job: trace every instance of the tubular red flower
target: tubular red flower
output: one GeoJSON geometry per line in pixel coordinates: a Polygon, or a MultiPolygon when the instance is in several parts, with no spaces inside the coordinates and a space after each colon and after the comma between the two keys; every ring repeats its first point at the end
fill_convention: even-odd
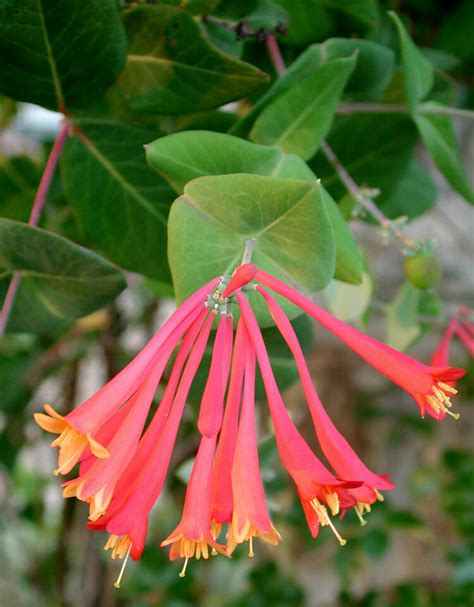
{"type": "Polygon", "coordinates": [[[85,473],[65,484],[64,497],[70,497],[74,496],[90,503],[90,520],[96,520],[104,514],[111,500],[117,482],[135,452],[155,393],[166,363],[160,361],[143,385],[131,398],[132,404],[126,417],[107,447],[110,457],[106,459],[96,459],[85,473]]]}
{"type": "Polygon", "coordinates": [[[239,412],[243,385],[244,365],[244,341],[243,337],[244,325],[243,321],[239,319],[236,335],[229,386],[222,427],[217,447],[213,472],[211,519],[217,536],[220,532],[220,526],[231,522],[233,507],[233,500],[231,472],[237,438],[239,412]]]}
{"type": "Polygon", "coordinates": [[[327,414],[320,400],[305,361],[303,353],[294,329],[282,309],[266,290],[258,285],[257,290],[264,298],[267,304],[271,315],[294,357],[302,383],[308,406],[320,445],[330,464],[340,478],[351,481],[361,481],[365,484],[359,487],[348,490],[360,502],[359,511],[364,510],[364,504],[369,504],[375,502],[378,496],[378,490],[388,490],[393,489],[394,485],[384,477],[370,471],[359,458],[346,440],[338,431],[327,414]]]}
{"type": "Polygon", "coordinates": [[[123,478],[117,486],[115,493],[105,516],[101,517],[97,522],[87,524],[92,529],[105,529],[110,533],[120,538],[127,537],[133,546],[131,556],[136,560],[140,557],[144,548],[148,522],[148,515],[162,491],[183,411],[190,388],[206,347],[214,317],[211,312],[204,324],[186,363],[166,424],[160,433],[152,433],[155,442],[145,461],[143,457],[137,457],[132,460],[123,478]]]}
{"type": "Polygon", "coordinates": [[[215,339],[208,378],[202,396],[198,422],[198,429],[202,435],[210,437],[217,435],[221,428],[222,424],[224,401],[230,366],[230,361],[233,335],[232,318],[222,313],[219,322],[215,339]]]}
{"type": "Polygon", "coordinates": [[[348,494],[346,487],[350,487],[354,484],[339,480],[322,464],[311,450],[298,431],[288,415],[273,374],[270,362],[258,324],[251,308],[243,295],[237,290],[236,296],[249,334],[255,350],[266,392],[279,453],[285,467],[295,483],[302,501],[310,503],[317,513],[320,525],[330,525],[341,545],[346,544],[334,527],[327,512],[327,505],[333,514],[338,514],[341,509],[346,509],[355,505],[355,499],[348,494]]]}
{"type": "Polygon", "coordinates": [[[458,415],[450,412],[451,404],[450,397],[457,392],[448,383],[463,376],[466,372],[462,369],[450,367],[430,367],[382,343],[339,320],[278,279],[258,269],[255,279],[292,302],[313,317],[380,372],[409,393],[419,406],[422,416],[427,412],[437,420],[443,419],[447,413],[457,419],[458,415]]]}
{"type": "Polygon", "coordinates": [[[171,353],[184,334],[204,308],[209,291],[220,281],[216,278],[197,291],[183,303],[136,357],[118,374],[91,397],[85,401],[66,416],[61,416],[49,405],[45,405],[46,414],[35,413],[35,420],[44,430],[61,435],[51,445],[59,447],[58,466],[56,473],[68,473],[80,459],[88,447],[97,458],[105,458],[109,455],[106,448],[96,440],[95,436],[106,421],[123,406],[144,381],[158,361],[164,359],[165,364],[171,353]]]}
{"type": "Polygon", "coordinates": [[[281,538],[271,521],[266,505],[264,491],[260,474],[256,433],[255,410],[255,351],[248,335],[245,335],[245,379],[237,441],[232,469],[232,487],[234,502],[232,521],[228,534],[227,547],[228,554],[232,553],[237,545],[245,541],[250,541],[249,556],[253,556],[253,537],[257,537],[267,543],[276,545],[281,538]]]}
{"type": "Polygon", "coordinates": [[[185,559],[180,576],[184,576],[189,558],[194,557],[208,559],[211,553],[210,548],[225,554],[225,548],[214,540],[211,534],[211,479],[216,443],[216,436],[208,437],[202,436],[198,452],[193,467],[186,493],[182,517],[177,527],[160,545],[164,546],[171,545],[170,556],[171,561],[180,557],[185,559]]]}
{"type": "Polygon", "coordinates": [[[450,321],[430,361],[432,366],[437,367],[447,367],[449,364],[449,351],[452,339],[455,334],[458,323],[457,319],[454,316],[450,321]]]}

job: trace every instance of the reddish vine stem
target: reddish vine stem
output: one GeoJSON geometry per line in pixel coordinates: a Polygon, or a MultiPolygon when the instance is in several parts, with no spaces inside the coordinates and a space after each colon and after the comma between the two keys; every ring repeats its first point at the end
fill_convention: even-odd
{"type": "MultiPolygon", "coordinates": [[[[404,235],[402,230],[379,209],[372,200],[365,195],[344,166],[339,160],[330,146],[324,140],[321,144],[321,150],[334,168],[345,187],[361,207],[368,211],[381,226],[385,230],[390,230],[398,239],[402,243],[404,248],[412,249],[416,247],[416,244],[404,235]]],[[[278,75],[282,75],[287,70],[276,39],[272,34],[267,39],[266,43],[269,56],[274,68],[278,75]]]]}
{"type": "MultiPolygon", "coordinates": [[[[28,224],[35,227],[38,223],[54,173],[56,166],[65,142],[70,131],[70,123],[65,120],[62,124],[55,141],[44,170],[33,204],[28,224]]],[[[0,337],[2,337],[7,325],[11,311],[20,282],[21,274],[16,271],[13,275],[6,294],[2,309],[0,313],[0,337]]]]}
{"type": "Polygon", "coordinates": [[[273,34],[269,34],[266,40],[266,44],[269,56],[276,72],[279,76],[285,72],[286,68],[277,40],[273,34]]]}

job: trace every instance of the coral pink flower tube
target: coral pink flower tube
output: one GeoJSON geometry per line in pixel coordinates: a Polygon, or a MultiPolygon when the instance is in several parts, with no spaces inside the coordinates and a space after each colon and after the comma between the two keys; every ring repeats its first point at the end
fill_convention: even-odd
{"type": "Polygon", "coordinates": [[[244,322],[240,319],[237,329],[228,391],[223,422],[216,453],[213,472],[212,491],[212,502],[211,517],[213,521],[219,525],[231,522],[233,507],[233,497],[231,479],[231,471],[237,437],[239,412],[242,393],[244,370],[244,322]]]}
{"type": "MultiPolygon", "coordinates": [[[[345,439],[336,428],[326,412],[320,400],[310,374],[296,334],[290,322],[280,306],[270,294],[258,285],[257,290],[265,299],[274,322],[280,331],[294,357],[302,383],[310,412],[320,445],[329,462],[340,478],[348,480],[363,481],[368,489],[388,490],[395,486],[383,477],[373,473],[366,467],[345,439]]],[[[368,493],[369,503],[375,501],[377,495],[372,491],[372,495],[362,487],[350,490],[361,502],[366,502],[368,493]]]]}
{"type": "Polygon", "coordinates": [[[232,487],[234,499],[234,507],[232,521],[228,537],[227,550],[230,555],[237,545],[245,540],[250,542],[249,556],[253,556],[252,537],[258,537],[269,544],[277,544],[280,538],[279,534],[273,526],[267,509],[259,464],[256,430],[255,409],[255,372],[256,362],[254,349],[249,337],[246,335],[245,379],[237,441],[232,469],[232,487]]]}
{"type": "Polygon", "coordinates": [[[320,485],[337,486],[345,483],[335,478],[333,474],[318,460],[294,425],[286,409],[274,377],[270,362],[260,330],[252,309],[243,295],[238,290],[236,293],[242,316],[256,352],[267,396],[279,452],[283,463],[297,485],[302,496],[308,501],[312,500],[320,485]]]}
{"type": "Polygon", "coordinates": [[[203,392],[198,420],[198,428],[200,433],[204,436],[211,437],[217,435],[221,428],[222,424],[224,400],[230,366],[230,355],[232,348],[232,325],[229,325],[227,316],[223,314],[220,318],[215,338],[208,378],[203,392]]]}
{"type": "Polygon", "coordinates": [[[149,512],[158,498],[163,487],[182,415],[190,388],[206,347],[214,316],[210,313],[201,331],[190,354],[182,375],[167,422],[147,460],[145,465],[138,466],[143,462],[134,459],[130,464],[130,470],[126,471],[130,479],[135,479],[127,487],[121,486],[124,492],[120,493],[118,485],[114,496],[105,516],[88,526],[94,529],[102,529],[106,528],[109,533],[119,536],[127,536],[133,545],[132,558],[139,559],[145,543],[149,512]]]}
{"type": "Polygon", "coordinates": [[[126,367],[92,396],[72,411],[66,418],[74,428],[85,434],[94,430],[97,426],[108,418],[121,403],[125,402],[136,389],[141,382],[144,375],[147,375],[168,339],[175,339],[175,345],[199,314],[206,301],[206,297],[213,287],[217,286],[220,279],[216,278],[199,289],[184,302],[178,308],[154,336],[126,367]]]}
{"type": "Polygon", "coordinates": [[[292,302],[313,317],[385,376],[412,395],[419,407],[423,416],[426,410],[434,419],[443,419],[447,413],[454,416],[449,410],[451,406],[450,397],[457,392],[447,383],[463,376],[465,372],[461,369],[450,367],[437,368],[428,366],[382,343],[339,320],[275,277],[261,270],[257,270],[255,279],[292,302]]]}

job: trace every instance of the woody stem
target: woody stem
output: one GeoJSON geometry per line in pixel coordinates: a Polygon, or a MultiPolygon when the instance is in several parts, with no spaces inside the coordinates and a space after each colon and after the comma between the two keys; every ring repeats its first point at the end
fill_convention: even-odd
{"type": "MultiPolygon", "coordinates": [[[[56,166],[65,142],[70,131],[70,123],[64,120],[59,131],[50,154],[35,197],[32,208],[28,224],[31,226],[37,226],[41,212],[43,208],[56,166]]],[[[13,275],[6,294],[0,316],[0,338],[5,331],[21,278],[21,274],[16,271],[13,275]]]]}
{"type": "Polygon", "coordinates": [[[342,163],[341,163],[332,149],[324,140],[321,144],[321,149],[324,154],[336,171],[340,179],[348,191],[362,208],[368,211],[376,221],[380,224],[383,229],[391,231],[406,248],[416,248],[416,243],[405,236],[400,228],[381,211],[369,197],[365,196],[342,163]]]}

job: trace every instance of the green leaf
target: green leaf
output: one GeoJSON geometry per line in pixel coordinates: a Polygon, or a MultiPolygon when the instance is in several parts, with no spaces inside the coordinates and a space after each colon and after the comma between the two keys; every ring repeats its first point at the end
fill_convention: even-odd
{"type": "Polygon", "coordinates": [[[452,124],[451,117],[432,113],[423,113],[423,109],[435,109],[440,106],[434,103],[427,103],[419,107],[419,110],[414,119],[421,136],[429,151],[435,163],[451,185],[456,190],[470,203],[474,205],[474,193],[467,180],[464,172],[454,131],[452,124]]]}
{"type": "Polygon", "coordinates": [[[203,34],[197,22],[186,12],[171,6],[160,5],[156,6],[142,6],[130,11],[125,19],[130,41],[129,53],[125,69],[119,78],[119,84],[133,111],[148,113],[183,114],[216,108],[228,102],[242,98],[265,83],[266,75],[255,67],[223,53],[209,43],[203,34]]]}
{"type": "Polygon", "coordinates": [[[406,281],[398,291],[395,297],[388,307],[386,316],[387,340],[388,345],[402,351],[409,348],[422,331],[418,319],[418,313],[420,298],[420,290],[406,281]]]}
{"type": "Polygon", "coordinates": [[[61,161],[66,195],[74,209],[79,227],[87,242],[92,243],[120,266],[166,282],[170,279],[167,257],[166,230],[167,218],[174,194],[167,184],[147,166],[143,145],[152,140],[157,134],[153,131],[138,129],[116,121],[84,120],[77,121],[77,136],[69,138],[61,161]]]}
{"type": "MultiPolygon", "coordinates": [[[[203,131],[191,131],[178,133],[158,139],[147,147],[147,158],[151,167],[159,171],[178,193],[182,193],[187,182],[194,178],[206,175],[217,175],[237,173],[253,173],[263,175],[315,181],[316,177],[306,164],[297,155],[285,155],[279,148],[254,144],[229,135],[203,131]]],[[[321,197],[333,227],[336,245],[336,278],[357,284],[361,279],[363,268],[362,258],[351,232],[334,201],[323,187],[321,197]]]]}
{"type": "Polygon", "coordinates": [[[336,59],[325,65],[314,74],[293,87],[279,97],[264,110],[255,123],[251,133],[251,138],[258,143],[279,145],[286,153],[296,153],[304,159],[310,158],[317,150],[321,141],[325,138],[331,126],[336,108],[345,85],[355,66],[356,58],[352,57],[336,59]]]}
{"type": "Polygon", "coordinates": [[[373,285],[370,275],[367,273],[363,273],[361,284],[357,285],[349,284],[335,280],[331,281],[324,291],[325,296],[328,302],[331,312],[340,319],[346,322],[360,321],[368,309],[371,301],[373,285]]]}
{"type": "Polygon", "coordinates": [[[2,68],[0,72],[0,91],[18,100],[34,103],[63,112],[65,108],[86,106],[97,99],[115,79],[124,64],[126,53],[126,38],[115,0],[64,0],[57,2],[46,0],[24,0],[20,2],[0,0],[0,53],[2,57],[2,68]]]}
{"type": "Polygon", "coordinates": [[[259,145],[225,134],[199,130],[176,133],[153,141],[146,149],[148,163],[164,177],[178,193],[182,193],[186,183],[195,178],[207,175],[219,175],[235,173],[252,173],[271,176],[283,176],[307,179],[317,179],[311,171],[299,157],[285,155],[279,148],[259,145]]]}
{"type": "Polygon", "coordinates": [[[437,197],[437,190],[436,185],[430,175],[426,170],[417,160],[413,159],[406,171],[395,184],[394,188],[388,193],[376,199],[377,204],[384,214],[391,218],[395,218],[405,216],[411,220],[422,215],[430,210],[435,204],[437,197]]]}
{"type": "Polygon", "coordinates": [[[322,4],[328,7],[366,28],[369,28],[375,25],[378,17],[378,8],[376,0],[345,0],[342,2],[339,0],[322,0],[322,4]]]}
{"type": "Polygon", "coordinates": [[[416,46],[413,42],[398,15],[392,11],[388,12],[397,30],[400,42],[402,61],[404,73],[404,80],[406,97],[411,112],[415,112],[419,102],[426,97],[431,90],[434,82],[434,75],[433,68],[430,62],[416,46]]]}
{"type": "Polygon", "coordinates": [[[248,23],[249,27],[256,31],[256,30],[263,29],[269,32],[274,31],[279,24],[287,23],[288,19],[288,15],[284,9],[272,0],[258,0],[256,8],[246,17],[246,22],[248,23]]]}
{"type": "Polygon", "coordinates": [[[258,115],[270,102],[302,80],[312,75],[323,65],[336,58],[346,57],[358,51],[356,66],[345,88],[345,94],[354,99],[370,100],[378,97],[390,82],[394,69],[395,55],[392,50],[369,40],[355,39],[332,38],[327,40],[322,44],[314,44],[305,49],[287,69],[257,101],[252,107],[231,129],[229,133],[245,136],[258,115]]]}
{"type": "Polygon", "coordinates": [[[44,332],[55,331],[63,327],[73,320],[95,311],[116,297],[125,287],[124,277],[118,268],[92,252],[64,238],[44,230],[8,219],[0,219],[0,270],[4,292],[9,278],[14,272],[21,272],[21,282],[14,304],[8,329],[13,331],[32,332],[44,332]]]}
{"type": "MultiPolygon", "coordinates": [[[[374,199],[381,207],[394,190],[412,162],[414,147],[418,138],[415,127],[409,117],[384,114],[360,115],[338,117],[327,139],[328,143],[354,180],[362,187],[381,189],[381,194],[374,199]]],[[[322,153],[318,153],[309,165],[322,180],[323,184],[336,200],[345,195],[346,190],[333,166],[327,160],[322,153]]]]}
{"type": "Polygon", "coordinates": [[[326,190],[322,188],[322,197],[333,228],[336,245],[336,269],[334,277],[339,280],[356,285],[361,283],[364,266],[364,262],[362,256],[353,236],[338,206],[326,190]]]}
{"type": "Polygon", "coordinates": [[[42,167],[26,156],[16,156],[8,157],[0,153],[0,192],[2,192],[0,200],[0,216],[6,217],[22,221],[28,221],[36,191],[38,185],[41,177],[41,171],[42,167]]]}
{"type": "Polygon", "coordinates": [[[282,6],[289,15],[289,20],[287,33],[285,37],[285,43],[301,46],[305,46],[316,41],[323,40],[331,36],[335,29],[335,16],[328,10],[322,4],[319,0],[278,0],[278,4],[282,6]]]}
{"type": "MultiPolygon", "coordinates": [[[[261,268],[270,272],[301,290],[315,291],[324,288],[335,272],[335,247],[333,230],[322,200],[321,187],[316,183],[246,174],[200,177],[185,185],[184,194],[173,203],[169,221],[169,259],[177,300],[181,301],[199,286],[215,276],[231,273],[241,260],[245,239],[256,238],[253,261],[261,268]]],[[[258,294],[252,293],[249,300],[255,305],[259,321],[265,325],[273,324],[258,294]]],[[[292,319],[300,312],[292,305],[284,304],[292,319]]]]}

